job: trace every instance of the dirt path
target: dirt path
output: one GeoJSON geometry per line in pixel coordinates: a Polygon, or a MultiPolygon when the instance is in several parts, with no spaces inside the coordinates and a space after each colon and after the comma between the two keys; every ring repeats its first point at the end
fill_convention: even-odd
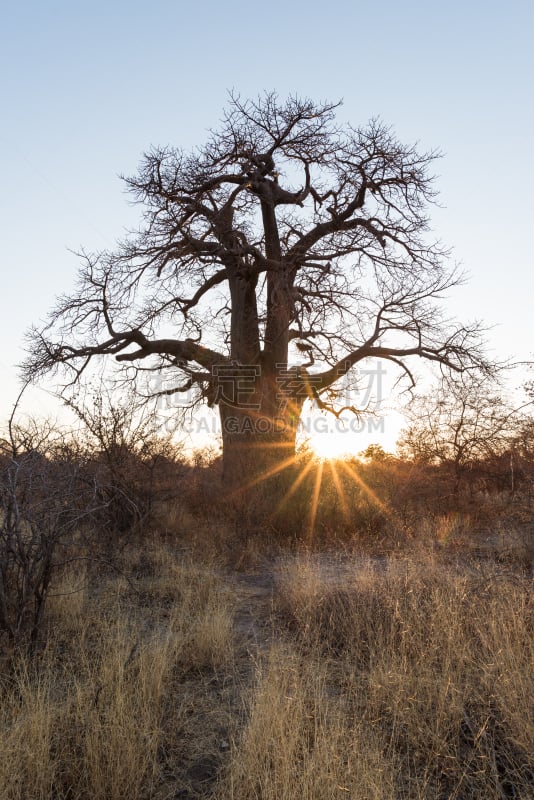
{"type": "Polygon", "coordinates": [[[273,603],[276,586],[275,574],[272,569],[259,572],[245,573],[234,573],[229,576],[229,582],[234,592],[237,600],[234,621],[235,632],[247,648],[263,651],[268,649],[273,639],[272,617],[273,603]]]}

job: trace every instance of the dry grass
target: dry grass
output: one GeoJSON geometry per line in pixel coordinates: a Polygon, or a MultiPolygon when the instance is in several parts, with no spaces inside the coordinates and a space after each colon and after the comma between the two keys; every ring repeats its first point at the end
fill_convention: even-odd
{"type": "Polygon", "coordinates": [[[233,758],[217,797],[238,800],[292,800],[296,798],[315,798],[348,797],[368,800],[392,796],[394,760],[382,758],[380,739],[356,720],[326,661],[304,657],[292,648],[287,646],[273,649],[267,664],[258,670],[257,681],[248,696],[248,719],[242,735],[235,743],[233,758]]]}
{"type": "Polygon", "coordinates": [[[236,753],[238,773],[246,788],[235,791],[234,797],[334,797],[346,787],[351,797],[474,798],[532,797],[534,793],[534,727],[532,693],[534,654],[534,608],[531,582],[514,574],[484,575],[474,569],[454,572],[431,560],[385,564],[378,561],[359,568],[345,589],[324,581],[314,564],[305,563],[296,568],[294,578],[286,572],[280,586],[279,609],[296,643],[295,655],[267,673],[251,706],[251,737],[247,731],[236,753]],[[266,756],[270,767],[262,769],[261,792],[254,780],[253,762],[262,763],[253,733],[256,724],[271,747],[266,756]],[[281,708],[286,723],[295,733],[292,737],[280,727],[281,708]],[[275,709],[273,719],[269,721],[269,708],[275,709]],[[294,787],[285,795],[282,786],[294,787]]]}
{"type": "MultiPolygon", "coordinates": [[[[0,797],[4,800],[65,799],[117,800],[154,797],[167,780],[167,772],[176,772],[175,784],[192,785],[186,767],[204,757],[205,742],[215,735],[209,730],[199,733],[199,713],[204,712],[203,725],[214,705],[210,700],[214,678],[230,669],[233,652],[231,612],[226,593],[211,571],[182,564],[160,551],[151,565],[144,563],[149,574],[157,568],[159,577],[145,577],[135,582],[135,589],[121,578],[103,580],[93,598],[88,588],[72,594],[72,588],[84,583],[84,574],[65,574],[50,603],[50,631],[45,649],[31,662],[23,655],[13,655],[9,670],[1,676],[0,745],[0,797]]],[[[224,716],[218,706],[216,716],[224,716]]]]}
{"type": "Polygon", "coordinates": [[[509,568],[444,565],[432,557],[330,561],[292,557],[277,571],[272,642],[259,651],[235,638],[232,625],[236,599],[215,564],[176,556],[170,549],[156,544],[132,554],[123,566],[125,574],[94,575],[82,565],[63,575],[49,606],[49,631],[45,647],[31,660],[15,652],[0,674],[0,797],[4,800],[163,800],[208,797],[214,800],[322,800],[345,797],[367,800],[497,800],[534,797],[534,723],[532,697],[534,654],[534,609],[531,580],[509,568]]]}

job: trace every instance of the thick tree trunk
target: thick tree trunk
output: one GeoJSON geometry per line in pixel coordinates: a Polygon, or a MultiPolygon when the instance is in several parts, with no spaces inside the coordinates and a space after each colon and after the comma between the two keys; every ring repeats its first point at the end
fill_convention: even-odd
{"type": "Polygon", "coordinates": [[[223,444],[223,479],[225,491],[237,494],[246,493],[247,489],[272,482],[290,468],[294,457],[297,425],[293,417],[286,413],[273,418],[256,412],[229,407],[221,404],[220,410],[223,444]]]}
{"type": "Polygon", "coordinates": [[[282,498],[294,459],[297,428],[304,397],[295,392],[295,374],[288,372],[287,364],[291,308],[291,279],[287,268],[283,264],[273,195],[275,184],[262,180],[259,185],[265,240],[265,255],[277,267],[267,272],[267,307],[263,350],[260,349],[259,322],[256,295],[257,278],[236,277],[230,281],[232,300],[231,335],[231,356],[236,368],[223,388],[219,382],[218,398],[221,420],[223,444],[223,483],[227,495],[233,498],[243,510],[255,505],[258,512],[265,502],[275,505],[282,498]]]}
{"type": "Polygon", "coordinates": [[[255,528],[276,512],[291,484],[294,474],[293,469],[297,429],[303,400],[282,401],[276,388],[261,379],[257,384],[257,391],[250,399],[258,401],[256,405],[252,402],[245,408],[219,401],[223,444],[223,486],[226,496],[233,504],[239,516],[239,524],[245,529],[255,528]]]}

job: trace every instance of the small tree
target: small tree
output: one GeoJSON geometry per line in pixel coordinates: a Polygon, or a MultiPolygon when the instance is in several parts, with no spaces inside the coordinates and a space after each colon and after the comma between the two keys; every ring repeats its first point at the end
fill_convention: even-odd
{"type": "Polygon", "coordinates": [[[378,462],[383,463],[392,460],[392,455],[388,452],[378,443],[372,443],[367,446],[367,448],[359,453],[359,456],[369,462],[378,462]]]}
{"type": "Polygon", "coordinates": [[[339,381],[365,359],[385,359],[412,379],[410,362],[415,356],[461,373],[475,365],[486,367],[479,350],[479,328],[446,321],[438,308],[442,294],[460,281],[443,248],[428,237],[428,208],[435,195],[430,170],[436,155],[401,144],[381,122],[373,121],[361,129],[335,123],[336,104],[291,98],[282,104],[273,93],[247,103],[233,95],[220,127],[204,146],[190,154],[171,148],[154,148],[145,155],[138,174],[125,182],[144,209],[143,228],[112,252],[83,255],[77,291],[61,298],[44,331],[34,330],[26,373],[34,379],[61,365],[78,381],[92,358],[110,355],[127,368],[126,378],[151,371],[160,378],[159,390],[165,394],[188,393],[190,399],[218,406],[222,426],[224,478],[228,487],[238,487],[282,470],[292,462],[299,418],[305,399],[334,411],[339,381]]]}
{"type": "Polygon", "coordinates": [[[517,435],[520,409],[515,409],[502,398],[498,384],[481,376],[472,375],[456,381],[444,381],[434,391],[415,399],[404,412],[409,424],[401,434],[398,446],[401,455],[421,463],[450,465],[453,469],[457,488],[463,473],[477,463],[484,462],[488,465],[500,458],[512,445],[517,435]]]}

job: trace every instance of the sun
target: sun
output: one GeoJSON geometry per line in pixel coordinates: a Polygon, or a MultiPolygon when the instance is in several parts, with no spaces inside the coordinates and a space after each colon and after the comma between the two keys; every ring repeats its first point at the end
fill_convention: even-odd
{"type": "Polygon", "coordinates": [[[369,415],[356,417],[350,413],[341,417],[329,416],[312,412],[302,418],[301,441],[320,460],[352,459],[357,458],[370,445],[380,445],[385,451],[395,453],[398,436],[405,421],[400,414],[388,410],[387,416],[381,417],[369,415]]]}
{"type": "Polygon", "coordinates": [[[314,454],[321,460],[331,460],[349,457],[355,454],[354,447],[354,443],[351,436],[348,436],[345,430],[331,430],[325,431],[312,431],[308,437],[307,442],[314,454]]]}

